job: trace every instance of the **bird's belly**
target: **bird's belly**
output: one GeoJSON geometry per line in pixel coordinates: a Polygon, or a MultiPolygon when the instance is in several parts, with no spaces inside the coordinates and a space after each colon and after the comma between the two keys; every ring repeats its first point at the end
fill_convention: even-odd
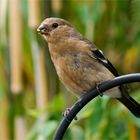
{"type": "Polygon", "coordinates": [[[72,72],[72,74],[70,73],[68,73],[64,71],[63,70],[61,74],[59,74],[59,76],[63,84],[72,92],[77,96],[78,96],[78,97],[82,95],[91,89],[91,87],[93,87],[95,86],[95,82],[92,82],[92,86],[91,85],[91,83],[87,80],[86,80],[83,78],[79,78],[76,73],[72,72]],[[64,75],[66,76],[63,76],[64,75]]]}
{"type": "MultiPolygon", "coordinates": [[[[61,58],[62,59],[58,59],[56,65],[55,65],[57,73],[59,77],[66,87],[71,91],[78,96],[78,97],[82,95],[96,86],[96,84],[100,83],[103,81],[105,81],[113,78],[112,74],[108,71],[102,69],[106,68],[101,66],[101,71],[96,68],[96,63],[95,65],[95,66],[91,64],[92,65],[87,65],[87,63],[80,62],[80,61],[75,59],[61,58]],[[109,73],[106,73],[107,72],[109,73]]],[[[95,63],[97,62],[93,62],[95,63]]]]}
{"type": "Polygon", "coordinates": [[[83,74],[83,70],[81,69],[81,65],[77,63],[77,65],[74,61],[74,63],[70,63],[69,61],[65,61],[61,60],[58,65],[55,65],[57,73],[60,79],[65,86],[72,92],[77,96],[80,96],[86,91],[90,88],[89,84],[89,80],[88,82],[85,82],[85,79],[83,74]]]}

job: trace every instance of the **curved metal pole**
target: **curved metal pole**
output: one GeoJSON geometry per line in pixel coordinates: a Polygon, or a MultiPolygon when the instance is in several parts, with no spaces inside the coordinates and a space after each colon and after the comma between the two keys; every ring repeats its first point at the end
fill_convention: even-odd
{"type": "Polygon", "coordinates": [[[69,114],[65,117],[63,117],[62,121],[60,123],[54,136],[54,140],[61,140],[63,138],[64,134],[72,120],[73,120],[78,112],[88,103],[93,99],[99,95],[99,91],[98,91],[99,88],[100,92],[103,92],[117,86],[128,83],[136,82],[140,82],[140,73],[134,73],[136,74],[131,74],[120,76],[108,81],[104,82],[99,85],[98,84],[98,89],[97,88],[95,88],[90,91],[86,94],[80,98],[79,99],[71,108],[69,114]]]}

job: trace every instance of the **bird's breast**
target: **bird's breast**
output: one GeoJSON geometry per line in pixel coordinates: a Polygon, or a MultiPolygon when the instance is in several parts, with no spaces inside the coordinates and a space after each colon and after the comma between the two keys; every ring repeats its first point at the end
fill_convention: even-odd
{"type": "Polygon", "coordinates": [[[94,80],[94,76],[89,75],[91,74],[93,74],[94,71],[90,64],[86,63],[83,61],[81,56],[83,56],[82,54],[68,53],[70,54],[63,55],[56,58],[52,58],[58,75],[61,80],[66,86],[67,88],[78,96],[80,96],[86,92],[92,87],[95,86],[93,81],[95,81],[97,80],[94,80]],[[91,72],[92,70],[92,73],[91,72]]]}

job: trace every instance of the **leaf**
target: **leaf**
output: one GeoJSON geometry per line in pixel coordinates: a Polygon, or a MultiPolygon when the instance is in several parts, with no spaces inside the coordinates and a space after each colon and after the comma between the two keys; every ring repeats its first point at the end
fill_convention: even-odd
{"type": "Polygon", "coordinates": [[[55,96],[55,98],[53,99],[49,105],[49,109],[53,114],[53,112],[62,111],[65,105],[65,100],[62,94],[60,95],[55,96]]]}
{"type": "Polygon", "coordinates": [[[48,123],[47,121],[42,129],[42,133],[46,138],[53,134],[56,129],[58,125],[59,124],[55,121],[48,121],[48,123]]]}
{"type": "Polygon", "coordinates": [[[71,130],[71,134],[72,140],[84,140],[84,136],[85,134],[81,127],[74,125],[73,126],[70,130],[71,130]]]}
{"type": "Polygon", "coordinates": [[[91,133],[96,133],[99,126],[99,125],[104,113],[101,103],[102,103],[102,99],[100,98],[98,98],[95,103],[93,107],[92,106],[93,110],[93,111],[90,117],[87,121],[87,127],[89,127],[91,133]]]}

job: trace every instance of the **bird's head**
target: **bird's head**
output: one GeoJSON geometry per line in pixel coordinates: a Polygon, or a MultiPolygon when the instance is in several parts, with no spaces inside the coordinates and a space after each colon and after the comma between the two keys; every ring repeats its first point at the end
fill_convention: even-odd
{"type": "Polygon", "coordinates": [[[56,42],[57,41],[63,40],[66,38],[64,37],[68,37],[72,36],[72,35],[74,31],[74,29],[71,24],[67,21],[63,19],[57,18],[46,18],[40,25],[37,29],[37,32],[41,34],[45,39],[48,43],[56,42]]]}

